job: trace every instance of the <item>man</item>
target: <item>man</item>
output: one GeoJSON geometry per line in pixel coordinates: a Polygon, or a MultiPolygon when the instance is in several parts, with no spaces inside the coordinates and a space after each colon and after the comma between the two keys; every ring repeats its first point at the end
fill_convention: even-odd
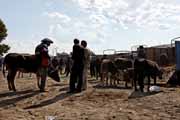
{"type": "MultiPolygon", "coordinates": [[[[144,84],[143,77],[144,73],[142,72],[140,72],[144,70],[141,69],[144,69],[144,65],[143,67],[141,64],[140,69],[141,70],[137,69],[139,70],[134,69],[134,72],[135,76],[137,71],[139,72],[137,73],[141,73],[137,76],[134,77],[138,80],[139,87],[140,85],[140,89],[143,93],[144,84]]],[[[143,46],[141,44],[137,50],[138,54],[137,55],[138,59],[137,57],[137,61],[145,61],[146,57],[145,51],[143,46]]],[[[135,66],[136,59],[133,65],[135,68],[134,64],[135,66]]]]}
{"type": "Polygon", "coordinates": [[[146,56],[145,51],[143,46],[141,44],[138,49],[138,58],[144,58],[145,60],[146,56]]]}
{"type": "Polygon", "coordinates": [[[83,75],[83,79],[82,90],[86,90],[87,88],[87,81],[88,69],[90,65],[90,51],[87,47],[87,42],[84,40],[82,40],[81,43],[81,45],[84,49],[84,55],[83,62],[84,66],[83,75]]]}
{"type": "Polygon", "coordinates": [[[70,89],[69,93],[77,92],[81,92],[82,88],[83,72],[84,65],[83,65],[84,49],[79,45],[79,41],[78,39],[74,39],[74,42],[72,54],[73,65],[71,70],[70,81],[70,89]],[[77,82],[77,87],[75,87],[75,83],[77,82]]]}
{"type": "Polygon", "coordinates": [[[39,85],[40,91],[41,92],[45,92],[45,88],[46,80],[48,72],[48,68],[50,57],[48,53],[48,48],[50,45],[51,43],[52,45],[53,41],[47,38],[43,38],[45,39],[41,40],[41,42],[35,49],[35,54],[38,59],[38,62],[39,64],[37,77],[38,79],[38,83],[40,78],[41,82],[40,80],[40,87],[39,85]]]}

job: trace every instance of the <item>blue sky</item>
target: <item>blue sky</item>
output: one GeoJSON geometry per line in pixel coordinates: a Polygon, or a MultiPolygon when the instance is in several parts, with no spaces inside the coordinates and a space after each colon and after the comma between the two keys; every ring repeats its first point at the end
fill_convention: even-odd
{"type": "Polygon", "coordinates": [[[53,54],[55,52],[55,48],[57,48],[58,52],[69,52],[72,50],[73,40],[74,38],[78,38],[81,40],[85,39],[88,43],[88,47],[93,51],[100,54],[106,49],[126,50],[130,50],[133,45],[144,44],[148,46],[156,45],[161,44],[169,44],[171,39],[180,36],[180,0],[1,0],[0,9],[0,17],[4,22],[8,30],[8,37],[2,42],[11,46],[10,52],[29,53],[34,53],[34,49],[37,44],[39,44],[41,39],[48,37],[52,39],[54,43],[50,48],[50,54],[53,54]]]}

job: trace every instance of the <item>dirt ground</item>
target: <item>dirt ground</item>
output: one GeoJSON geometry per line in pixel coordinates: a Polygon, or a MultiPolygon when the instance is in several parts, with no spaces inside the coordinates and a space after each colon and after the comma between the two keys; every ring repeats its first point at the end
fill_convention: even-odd
{"type": "MultiPolygon", "coordinates": [[[[173,88],[161,87],[161,92],[157,93],[146,93],[135,92],[130,88],[124,88],[124,83],[120,84],[120,86],[115,88],[107,87],[99,87],[99,80],[95,80],[94,78],[89,79],[88,90],[81,93],[73,94],[67,94],[68,88],[68,82],[69,78],[61,76],[61,82],[57,83],[49,78],[47,82],[47,92],[43,93],[39,93],[36,83],[35,77],[29,78],[27,74],[24,78],[16,78],[16,84],[17,92],[9,92],[7,87],[7,83],[6,79],[1,76],[0,83],[0,120],[180,120],[180,88],[173,88]]],[[[164,79],[160,82],[166,82],[164,79]]]]}

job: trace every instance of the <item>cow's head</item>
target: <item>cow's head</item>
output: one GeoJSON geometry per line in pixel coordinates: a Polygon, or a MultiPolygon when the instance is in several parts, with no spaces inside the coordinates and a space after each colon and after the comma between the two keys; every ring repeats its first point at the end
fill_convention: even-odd
{"type": "Polygon", "coordinates": [[[58,70],[58,64],[56,63],[58,63],[57,59],[53,58],[55,59],[52,59],[48,69],[48,76],[57,82],[60,82],[60,78],[58,70]]]}
{"type": "Polygon", "coordinates": [[[160,79],[164,78],[162,77],[163,75],[164,69],[162,68],[161,67],[158,71],[158,78],[160,79]]]}
{"type": "Polygon", "coordinates": [[[48,76],[57,82],[60,82],[60,78],[58,70],[49,69],[48,72],[48,76]]]}

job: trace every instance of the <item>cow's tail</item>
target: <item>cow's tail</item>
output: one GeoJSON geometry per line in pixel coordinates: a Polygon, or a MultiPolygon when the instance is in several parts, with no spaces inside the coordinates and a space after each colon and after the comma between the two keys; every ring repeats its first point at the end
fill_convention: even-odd
{"type": "Polygon", "coordinates": [[[3,75],[5,77],[6,77],[5,73],[6,65],[5,60],[3,63],[3,69],[2,67],[3,71],[2,69],[3,75]]]}

